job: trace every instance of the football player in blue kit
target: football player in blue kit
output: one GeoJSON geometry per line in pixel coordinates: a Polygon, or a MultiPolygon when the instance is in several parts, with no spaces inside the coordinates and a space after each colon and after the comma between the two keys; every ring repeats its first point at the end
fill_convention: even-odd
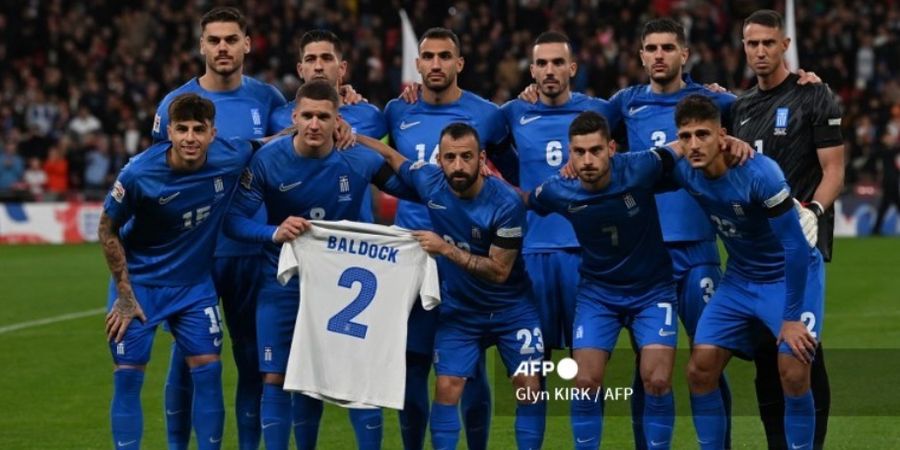
{"type": "MultiPolygon", "coordinates": [[[[496,158],[502,154],[509,156],[513,152],[505,152],[507,132],[506,126],[497,106],[457,85],[457,76],[464,65],[457,36],[451,31],[443,28],[433,28],[425,32],[420,40],[417,68],[423,79],[421,95],[414,102],[396,98],[386,105],[385,113],[393,147],[410,160],[436,164],[441,130],[450,123],[461,122],[469,124],[476,129],[493,161],[501,166],[505,161],[496,158]]],[[[428,420],[428,377],[430,370],[438,310],[426,311],[417,303],[410,315],[408,332],[406,393],[404,409],[400,413],[401,429],[405,450],[417,450],[423,448],[428,420]]],[[[468,447],[474,450],[487,448],[491,410],[491,398],[485,365],[482,357],[477,373],[467,384],[462,401],[462,408],[468,447]]],[[[427,206],[400,200],[394,224],[409,229],[432,229],[427,206]]],[[[498,167],[511,177],[516,175],[503,167],[498,167]]]]}
{"type": "Polygon", "coordinates": [[[782,172],[772,159],[761,155],[741,166],[729,167],[719,149],[724,131],[718,106],[706,96],[692,95],[678,102],[675,114],[679,141],[686,157],[672,171],[672,179],[695,198],[723,240],[728,256],[725,273],[717,290],[703,312],[698,323],[688,370],[692,411],[701,449],[722,449],[725,444],[725,413],[718,385],[719,377],[732,355],[752,357],[757,332],[756,325],[760,322],[778,337],[778,363],[786,406],[784,419],[788,449],[812,448],[815,423],[814,401],[810,389],[810,366],[822,331],[824,291],[824,272],[822,254],[807,242],[798,214],[799,203],[793,199],[782,172]]]}
{"type": "Polygon", "coordinates": [[[574,119],[568,129],[569,159],[579,178],[570,180],[556,175],[537,187],[528,197],[528,206],[538,214],[557,213],[570,222],[582,249],[581,280],[577,288],[573,337],[574,358],[579,368],[575,381],[576,387],[589,389],[592,398],[571,400],[571,419],[576,449],[599,449],[602,434],[603,414],[602,388],[606,366],[623,326],[631,329],[641,353],[640,374],[646,393],[644,438],[649,448],[670,448],[675,414],[671,382],[677,340],[676,295],[670,258],[663,244],[654,194],[657,183],[674,165],[675,157],[668,149],[660,148],[652,151],[617,154],[605,118],[594,112],[583,112],[574,119]]]}
{"type": "MultiPolygon", "coordinates": [[[[261,426],[266,449],[287,449],[292,425],[291,394],[282,389],[292,335],[297,313],[299,287],[295,278],[285,286],[278,283],[275,277],[281,243],[294,239],[309,227],[308,219],[339,220],[359,220],[362,198],[371,183],[395,195],[408,197],[405,186],[376,152],[357,146],[336,152],[333,135],[338,117],[339,96],[333,85],[325,81],[310,81],[298,90],[293,118],[297,133],[276,138],[259,150],[244,173],[225,226],[225,233],[236,239],[264,244],[264,260],[260,279],[261,287],[256,311],[258,340],[259,367],[264,379],[261,413],[261,426]],[[254,212],[264,203],[268,218],[261,223],[253,219],[254,212]]],[[[380,448],[382,435],[382,415],[379,409],[352,409],[350,415],[360,449],[380,448]]],[[[311,432],[299,434],[298,448],[304,449],[315,448],[322,407],[298,421],[310,421],[311,432]]]]}
{"type": "MultiPolygon", "coordinates": [[[[343,59],[343,44],[335,34],[326,30],[312,30],[303,34],[300,40],[300,58],[297,64],[297,71],[300,78],[305,81],[324,80],[332,84],[339,89],[347,71],[347,62],[343,59]]],[[[374,105],[364,102],[349,104],[342,100],[339,110],[340,117],[348,123],[354,133],[381,139],[387,135],[387,131],[384,114],[374,105]]],[[[273,111],[270,120],[274,129],[282,130],[293,126],[292,115],[296,105],[291,101],[273,111]]],[[[371,192],[366,192],[362,205],[361,220],[370,223],[374,221],[371,192]]]]}
{"type": "Polygon", "coordinates": [[[222,338],[218,301],[210,270],[217,236],[241,173],[253,153],[250,144],[242,140],[226,141],[216,137],[215,119],[216,113],[213,103],[195,94],[184,94],[174,98],[167,111],[170,118],[167,133],[171,140],[156,144],[136,156],[123,168],[105,202],[98,233],[111,274],[106,329],[115,366],[113,399],[110,412],[115,448],[139,448],[143,429],[140,393],[156,327],[161,323],[168,323],[180,353],[185,356],[194,387],[190,413],[200,450],[221,448],[224,418],[220,354],[222,338]]]}
{"type": "MultiPolygon", "coordinates": [[[[278,131],[269,120],[272,111],[285,103],[285,99],[275,87],[242,74],[243,61],[250,48],[246,19],[236,8],[220,7],[211,10],[202,17],[200,51],[205,58],[206,70],[204,75],[192,79],[166,96],[159,105],[153,128],[154,141],[168,140],[167,125],[170,119],[167,113],[168,106],[176,96],[190,91],[210,100],[216,105],[216,127],[220,136],[227,138],[260,139],[278,131]]],[[[260,438],[259,404],[262,388],[261,376],[258,371],[254,314],[258,286],[256,282],[259,265],[260,245],[235,242],[220,233],[216,247],[213,275],[217,293],[221,297],[238,375],[235,410],[240,450],[258,449],[260,438]]],[[[174,345],[166,383],[165,404],[169,450],[187,449],[191,428],[191,380],[183,355],[178,352],[178,346],[174,345]]],[[[257,217],[262,220],[265,211],[260,211],[257,217]]]]}
{"type": "MultiPolygon", "coordinates": [[[[515,373],[522,363],[542,360],[544,347],[539,318],[533,301],[531,286],[520,255],[525,225],[525,206],[514,189],[497,177],[487,177],[482,174],[485,157],[477,130],[466,123],[451,123],[440,132],[437,165],[421,161],[412,162],[403,155],[383,144],[371,143],[408,185],[414,188],[428,212],[431,226],[413,232],[423,249],[438,258],[442,300],[434,346],[434,364],[437,377],[430,419],[433,448],[454,449],[457,445],[461,428],[459,406],[467,380],[476,374],[478,362],[487,346],[496,344],[515,389],[537,392],[541,389],[540,376],[515,373]]],[[[545,425],[545,401],[525,399],[518,402],[516,410],[515,435],[518,449],[540,449],[545,425]]]]}
{"type": "MultiPolygon", "coordinates": [[[[531,73],[537,85],[538,101],[534,103],[519,99],[509,101],[501,107],[518,156],[519,166],[519,187],[525,191],[533,190],[567,164],[569,143],[568,128],[573,119],[582,111],[594,111],[605,117],[612,113],[611,106],[606,101],[570,91],[570,80],[575,74],[576,68],[569,39],[561,33],[551,31],[540,34],[533,44],[531,73]]],[[[576,290],[579,283],[579,273],[575,269],[581,264],[581,249],[571,225],[563,216],[554,213],[542,216],[533,211],[527,211],[528,224],[522,251],[527,271],[534,287],[546,346],[545,357],[550,358],[551,349],[571,348],[576,290]]]]}

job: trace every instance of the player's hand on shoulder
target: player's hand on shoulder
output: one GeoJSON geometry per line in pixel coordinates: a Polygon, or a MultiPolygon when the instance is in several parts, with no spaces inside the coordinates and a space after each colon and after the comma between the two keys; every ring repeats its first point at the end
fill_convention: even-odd
{"type": "Polygon", "coordinates": [[[537,84],[531,83],[519,94],[518,99],[531,103],[537,103],[539,99],[539,93],[537,84]]]}
{"type": "Polygon", "coordinates": [[[818,75],[811,71],[808,72],[802,69],[798,69],[797,74],[800,77],[797,82],[798,85],[815,84],[821,84],[823,81],[818,75]]]}
{"type": "Polygon", "coordinates": [[[778,343],[784,342],[788,344],[794,356],[805,364],[809,364],[812,362],[817,344],[815,339],[809,332],[805,324],[801,321],[783,321],[782,327],[778,337],[778,343]]]}
{"type": "Polygon", "coordinates": [[[743,165],[746,161],[755,157],[755,151],[748,143],[744,141],[729,135],[726,135],[722,142],[722,146],[721,150],[725,152],[726,160],[730,166],[743,165]]]}
{"type": "Polygon", "coordinates": [[[418,230],[411,233],[413,237],[417,240],[423,250],[433,256],[443,255],[449,245],[445,240],[432,231],[422,230],[418,230]]]}
{"type": "Polygon", "coordinates": [[[339,94],[341,98],[342,103],[348,105],[352,105],[367,102],[367,100],[360,94],[349,84],[344,84],[339,87],[339,94]]]}
{"type": "Polygon", "coordinates": [[[706,89],[712,92],[717,93],[726,93],[729,91],[724,87],[722,86],[717,83],[709,83],[703,85],[706,89]]]}
{"type": "Polygon", "coordinates": [[[289,216],[279,225],[273,237],[273,241],[276,243],[282,243],[290,241],[298,237],[311,228],[311,223],[307,220],[301,217],[293,216],[289,216]]]}
{"type": "Polygon", "coordinates": [[[108,339],[117,343],[122,341],[124,335],[132,320],[136,318],[142,322],[146,322],[146,317],[140,305],[136,299],[130,287],[129,288],[118,291],[118,296],[106,318],[106,331],[108,339]]]}
{"type": "Polygon", "coordinates": [[[407,103],[411,104],[416,102],[418,98],[421,87],[421,83],[411,83],[405,86],[399,97],[400,98],[407,103]]]}
{"type": "Polygon", "coordinates": [[[574,166],[574,164],[570,159],[559,171],[560,177],[564,179],[569,180],[577,178],[577,172],[574,166]]]}
{"type": "Polygon", "coordinates": [[[351,126],[341,117],[339,117],[335,128],[334,135],[335,147],[340,150],[344,150],[357,144],[357,138],[351,126]]]}
{"type": "Polygon", "coordinates": [[[810,247],[812,248],[816,246],[818,237],[818,215],[811,209],[804,206],[796,199],[794,199],[795,207],[799,216],[801,226],[805,237],[810,247]]]}

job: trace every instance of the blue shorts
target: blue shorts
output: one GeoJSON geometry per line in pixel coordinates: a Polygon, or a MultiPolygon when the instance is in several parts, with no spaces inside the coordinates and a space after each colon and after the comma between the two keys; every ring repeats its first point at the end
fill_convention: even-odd
{"type": "Polygon", "coordinates": [[[407,325],[407,352],[426,356],[430,357],[433,353],[440,306],[431,310],[427,311],[422,307],[420,300],[417,300],[410,312],[407,325]]]}
{"type": "Polygon", "coordinates": [[[287,284],[283,286],[275,280],[263,279],[265,273],[271,273],[271,268],[267,265],[260,272],[261,285],[258,296],[256,314],[257,346],[259,357],[259,370],[263,373],[285,373],[299,307],[299,282],[298,277],[292,277],[287,284]]]}
{"type": "Polygon", "coordinates": [[[214,259],[213,278],[218,295],[221,299],[224,316],[233,345],[245,344],[256,348],[256,299],[259,291],[260,283],[259,273],[264,262],[263,256],[258,255],[246,255],[242,256],[234,256],[218,257],[214,259]]]}
{"type": "MultiPolygon", "coordinates": [[[[759,331],[756,327],[761,323],[775,336],[779,335],[782,326],[785,297],[785,281],[767,283],[755,282],[725,274],[712,300],[704,311],[698,324],[694,344],[713,345],[731,350],[739,357],[753,358],[756,338],[759,331]]],[[[814,338],[821,341],[821,336],[824,308],[824,268],[821,254],[817,250],[811,256],[801,317],[814,338]]],[[[793,353],[785,342],[778,346],[781,353],[793,353]]]]}
{"type": "Polygon", "coordinates": [[[539,319],[534,305],[529,301],[523,301],[516,305],[496,312],[475,312],[443,306],[439,318],[437,333],[435,339],[434,359],[435,371],[437,375],[468,377],[474,376],[479,358],[484,349],[492,345],[497,345],[501,357],[507,369],[507,375],[511,376],[522,362],[543,360],[544,344],[539,319]]]}
{"type": "Polygon", "coordinates": [[[696,242],[670,243],[665,244],[673,263],[673,269],[678,297],[678,313],[687,334],[691,339],[695,335],[696,327],[703,310],[713,295],[721,277],[720,261],[715,241],[700,241],[696,242]]]}
{"type": "Polygon", "coordinates": [[[674,284],[670,283],[653,288],[643,293],[632,295],[614,294],[595,283],[583,280],[579,287],[575,315],[573,349],[589,348],[602,350],[612,353],[622,327],[629,327],[639,348],[654,344],[676,347],[677,343],[676,296],[674,284]]]}
{"type": "Polygon", "coordinates": [[[543,253],[529,253],[523,255],[526,270],[532,283],[545,344],[550,349],[571,348],[573,323],[575,310],[575,300],[580,277],[578,270],[581,264],[581,255],[579,249],[562,249],[543,253]]]}
{"type": "MultiPolygon", "coordinates": [[[[221,320],[216,293],[211,280],[194,285],[173,287],[165,286],[151,286],[132,283],[132,290],[147,319],[145,323],[135,319],[129,325],[120,343],[110,342],[109,346],[114,362],[119,365],[144,365],[148,363],[157,326],[161,323],[167,323],[174,336],[176,344],[185,356],[220,354],[222,341],[221,320]]],[[[112,306],[118,295],[114,281],[109,281],[107,311],[111,310],[112,306]]]]}

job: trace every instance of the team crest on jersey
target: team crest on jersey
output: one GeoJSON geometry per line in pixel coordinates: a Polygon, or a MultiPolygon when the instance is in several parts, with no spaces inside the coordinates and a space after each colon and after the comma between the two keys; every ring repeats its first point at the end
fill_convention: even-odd
{"type": "Polygon", "coordinates": [[[744,210],[743,210],[742,206],[738,203],[733,203],[732,206],[734,212],[736,216],[741,217],[745,216],[744,210]]]}
{"type": "Polygon", "coordinates": [[[579,325],[576,329],[575,335],[574,339],[582,339],[584,333],[583,326],[579,325]]]}
{"type": "Polygon", "coordinates": [[[250,190],[251,188],[253,177],[253,173],[249,167],[244,170],[242,174],[240,182],[245,189],[250,190]]]}
{"type": "Polygon", "coordinates": [[[155,114],[152,130],[155,134],[160,132],[161,122],[161,117],[159,114],[155,114]]]}
{"type": "Polygon", "coordinates": [[[116,180],[113,186],[111,191],[111,195],[115,201],[121,204],[123,200],[126,193],[126,191],[124,187],[119,180],[116,180]]]}
{"type": "Polygon", "coordinates": [[[222,192],[224,189],[224,185],[223,181],[221,177],[216,177],[214,180],[214,188],[216,193],[222,192]]]}
{"type": "Polygon", "coordinates": [[[116,347],[116,351],[117,355],[121,356],[125,355],[125,343],[123,342],[119,342],[116,347]]]}
{"type": "Polygon", "coordinates": [[[789,119],[789,108],[785,107],[779,107],[776,111],[775,120],[774,135],[778,136],[782,136],[786,135],[787,128],[789,119]]]}
{"type": "Polygon", "coordinates": [[[482,235],[481,234],[481,230],[477,227],[472,226],[471,235],[473,240],[481,240],[482,235]]]}
{"type": "Polygon", "coordinates": [[[339,192],[342,193],[348,193],[350,190],[349,176],[345,175],[341,175],[339,178],[339,192]]]}

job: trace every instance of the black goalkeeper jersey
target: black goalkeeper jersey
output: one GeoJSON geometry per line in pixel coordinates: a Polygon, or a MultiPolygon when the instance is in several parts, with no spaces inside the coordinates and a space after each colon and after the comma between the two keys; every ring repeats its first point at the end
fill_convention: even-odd
{"type": "MultiPolygon", "coordinates": [[[[762,90],[757,86],[740,96],[732,107],[731,116],[733,121],[731,131],[734,136],[748,142],[758,151],[774,159],[783,171],[795,198],[804,202],[810,202],[824,174],[818,159],[817,149],[843,145],[841,133],[841,111],[830,89],[824,84],[797,85],[798,76],[792,73],[778,86],[769,90],[762,90]]],[[[833,208],[828,209],[819,224],[819,248],[826,260],[831,260],[834,221],[833,208]]]]}

